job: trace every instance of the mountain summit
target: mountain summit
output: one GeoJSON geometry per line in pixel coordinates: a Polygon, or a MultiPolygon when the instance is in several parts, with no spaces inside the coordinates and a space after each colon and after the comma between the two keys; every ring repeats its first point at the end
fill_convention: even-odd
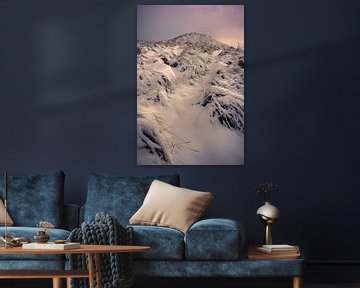
{"type": "Polygon", "coordinates": [[[205,34],[193,32],[190,33],[187,33],[174,38],[166,41],[165,42],[171,43],[175,43],[176,45],[193,44],[197,44],[202,43],[200,44],[206,43],[221,46],[226,44],[224,44],[214,39],[210,36],[205,34]]]}
{"type": "Polygon", "coordinates": [[[194,45],[200,47],[204,46],[207,47],[212,47],[212,49],[235,49],[231,47],[214,39],[210,36],[209,35],[195,32],[189,32],[191,33],[186,33],[171,39],[164,40],[153,42],[149,42],[139,41],[139,43],[145,44],[170,45],[168,46],[185,45],[194,45]]]}

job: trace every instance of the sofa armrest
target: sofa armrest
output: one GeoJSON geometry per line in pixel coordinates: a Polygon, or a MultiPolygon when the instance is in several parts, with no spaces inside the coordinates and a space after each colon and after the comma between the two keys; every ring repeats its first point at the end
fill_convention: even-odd
{"type": "Polygon", "coordinates": [[[78,227],[79,227],[79,206],[74,204],[64,204],[63,209],[63,228],[70,231],[78,227]]]}
{"type": "Polygon", "coordinates": [[[185,258],[189,260],[234,260],[239,258],[242,253],[245,240],[245,228],[239,221],[231,219],[219,218],[214,218],[212,219],[207,219],[196,222],[186,233],[185,238],[185,258]]]}

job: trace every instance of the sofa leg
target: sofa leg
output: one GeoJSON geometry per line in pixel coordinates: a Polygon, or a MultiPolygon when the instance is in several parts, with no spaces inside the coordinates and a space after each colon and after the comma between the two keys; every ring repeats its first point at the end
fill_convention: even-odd
{"type": "Polygon", "coordinates": [[[53,278],[53,288],[62,288],[62,279],[60,278],[53,278]]]}
{"type": "Polygon", "coordinates": [[[298,276],[297,277],[293,277],[293,288],[301,288],[302,284],[301,286],[302,282],[302,278],[298,276]]]}

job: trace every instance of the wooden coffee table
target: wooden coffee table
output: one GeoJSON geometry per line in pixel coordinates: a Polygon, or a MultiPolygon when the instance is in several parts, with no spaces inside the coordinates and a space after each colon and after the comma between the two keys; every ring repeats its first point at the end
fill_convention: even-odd
{"type": "Polygon", "coordinates": [[[14,255],[37,254],[87,254],[88,258],[88,270],[0,270],[0,279],[16,279],[47,278],[53,278],[53,288],[58,288],[62,287],[62,279],[67,278],[68,288],[71,278],[89,278],[89,288],[95,288],[95,281],[93,275],[95,274],[96,282],[98,288],[102,288],[101,279],[101,259],[100,254],[105,253],[116,253],[139,252],[144,252],[151,248],[147,246],[134,246],[112,245],[81,245],[79,249],[63,250],[25,250],[20,247],[4,248],[5,247],[0,248],[0,254],[8,255],[10,254],[14,255]]]}

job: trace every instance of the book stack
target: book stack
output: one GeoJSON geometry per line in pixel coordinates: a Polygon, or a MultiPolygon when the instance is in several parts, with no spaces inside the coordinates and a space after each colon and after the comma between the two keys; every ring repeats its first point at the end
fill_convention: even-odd
{"type": "Polygon", "coordinates": [[[58,244],[54,243],[30,243],[26,244],[23,244],[22,247],[23,249],[32,250],[62,250],[79,249],[80,247],[80,243],[62,243],[58,244]]]}
{"type": "Polygon", "coordinates": [[[295,259],[300,257],[300,251],[299,246],[296,245],[294,246],[283,244],[279,245],[270,245],[254,246],[250,246],[250,247],[248,251],[248,259],[258,260],[275,259],[295,259]]]}
{"type": "Polygon", "coordinates": [[[297,254],[299,253],[299,249],[298,246],[294,246],[282,244],[280,245],[264,245],[257,247],[257,249],[258,251],[270,254],[297,254]]]}

